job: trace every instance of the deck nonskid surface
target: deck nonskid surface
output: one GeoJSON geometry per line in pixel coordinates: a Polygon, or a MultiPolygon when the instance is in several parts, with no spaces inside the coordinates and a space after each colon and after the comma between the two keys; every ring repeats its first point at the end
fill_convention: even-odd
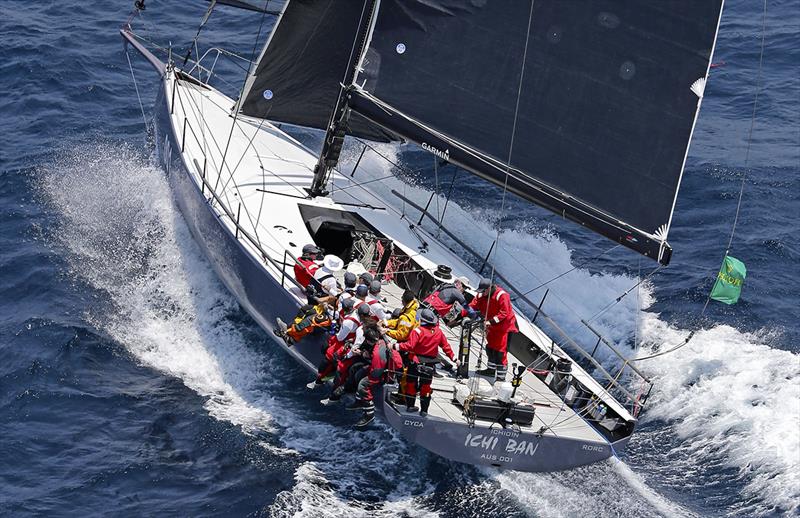
{"type": "MultiPolygon", "coordinates": [[[[296,256],[303,245],[313,241],[298,208],[298,204],[310,204],[341,209],[329,198],[302,199],[311,183],[316,157],[299,143],[266,121],[256,122],[245,119],[234,120],[230,113],[232,101],[218,92],[181,81],[175,89],[173,124],[180,140],[184,140],[184,159],[189,164],[194,164],[195,174],[199,175],[205,163],[205,178],[233,215],[241,209],[240,226],[257,238],[262,249],[277,262],[287,261],[284,272],[269,271],[277,278],[292,277],[292,264],[285,251],[296,256]]],[[[602,437],[533,374],[526,372],[516,399],[532,402],[537,407],[534,423],[523,431],[537,431],[545,427],[545,433],[593,441],[605,441],[602,437]]],[[[438,263],[450,264],[457,275],[475,276],[469,266],[438,242],[428,241],[427,254],[419,254],[416,248],[418,238],[389,206],[384,210],[357,210],[379,230],[392,237],[398,246],[424,268],[433,271],[438,263]]],[[[429,416],[456,422],[466,422],[460,407],[452,403],[453,385],[458,382],[450,373],[439,369],[443,376],[434,380],[434,392],[429,416]]],[[[402,290],[390,282],[383,289],[387,309],[400,307],[402,290]]],[[[338,192],[346,198],[351,195],[353,204],[362,201],[351,193],[358,192],[370,197],[368,203],[383,205],[382,200],[361,188],[338,192]]],[[[451,330],[442,324],[454,351],[458,348],[458,329],[451,330]]],[[[475,372],[480,351],[479,345],[473,345],[470,357],[470,371],[475,372]]],[[[246,240],[239,241],[258,258],[261,252],[246,240]]],[[[225,216],[220,219],[233,231],[236,225],[225,216]]],[[[475,427],[489,427],[491,422],[478,420],[475,427]]],[[[509,364],[521,362],[509,354],[509,364]]],[[[299,293],[294,293],[300,302],[305,298],[299,293]]],[[[594,383],[588,375],[583,383],[594,383]]],[[[539,332],[535,326],[522,326],[539,332]]],[[[338,176],[343,183],[350,178],[338,176]]]]}
{"type": "MultiPolygon", "coordinates": [[[[520,427],[523,432],[535,432],[545,427],[545,434],[582,440],[604,442],[603,438],[585,421],[570,408],[538,378],[527,370],[514,399],[518,402],[527,402],[533,404],[536,409],[533,425],[520,427]]],[[[453,388],[456,383],[468,383],[468,380],[456,380],[454,374],[439,367],[437,372],[443,376],[435,378],[432,386],[434,390],[428,416],[455,422],[466,422],[461,407],[453,402],[453,388]]],[[[383,284],[382,295],[386,300],[385,305],[389,311],[401,306],[402,289],[392,283],[383,284]]],[[[445,333],[453,350],[457,354],[459,346],[459,328],[451,329],[442,323],[441,328],[445,333]]],[[[474,376],[481,350],[480,343],[473,343],[470,354],[470,379],[474,376]]],[[[493,425],[490,421],[478,420],[475,423],[476,428],[487,428],[493,425]]],[[[508,359],[509,366],[513,363],[523,364],[510,353],[508,359]]],[[[482,367],[486,367],[486,356],[483,352],[482,367]]],[[[510,371],[507,380],[512,380],[510,371]]],[[[397,407],[402,413],[403,407],[397,407]]],[[[495,428],[500,426],[494,423],[495,428]]]]}

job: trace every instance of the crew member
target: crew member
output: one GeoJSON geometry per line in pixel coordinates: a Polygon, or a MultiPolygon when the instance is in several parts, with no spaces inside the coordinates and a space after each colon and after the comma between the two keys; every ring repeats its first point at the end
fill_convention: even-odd
{"type": "Polygon", "coordinates": [[[464,283],[459,277],[451,282],[446,282],[438,286],[435,291],[425,299],[425,302],[431,306],[440,317],[447,317],[456,303],[459,305],[458,310],[468,305],[464,293],[464,283]]]}
{"type": "Polygon", "coordinates": [[[325,301],[315,305],[303,305],[300,309],[290,325],[288,325],[280,318],[276,319],[277,326],[274,330],[274,333],[285,340],[287,345],[291,346],[298,342],[306,336],[319,329],[329,329],[332,323],[332,310],[325,301]]]}
{"type": "Polygon", "coordinates": [[[301,256],[297,258],[294,267],[294,275],[299,284],[305,289],[311,281],[316,271],[320,266],[317,259],[321,251],[316,245],[312,244],[303,245],[301,256]]]}
{"type": "MultiPolygon", "coordinates": [[[[518,332],[515,313],[511,305],[510,297],[508,293],[489,279],[483,278],[480,282],[477,295],[470,304],[469,308],[483,316],[485,322],[487,361],[487,368],[475,373],[484,376],[494,376],[496,381],[504,381],[507,373],[507,346],[509,334],[518,332]]],[[[470,311],[464,310],[461,315],[466,315],[470,311]]]]}
{"type": "Polygon", "coordinates": [[[374,319],[371,315],[368,305],[363,304],[356,307],[355,313],[361,325],[356,326],[354,334],[350,334],[343,340],[343,344],[332,356],[336,363],[336,372],[331,393],[328,397],[320,401],[326,405],[341,398],[351,370],[364,360],[364,355],[361,347],[364,341],[366,329],[375,327],[374,319]]]}
{"type": "Polygon", "coordinates": [[[307,384],[307,388],[312,389],[322,385],[324,378],[328,377],[336,372],[337,363],[347,343],[353,343],[356,338],[358,329],[361,327],[362,323],[354,309],[355,298],[342,299],[339,314],[339,328],[336,334],[331,336],[328,341],[324,356],[318,368],[316,379],[307,384]]]}
{"type": "Polygon", "coordinates": [[[334,274],[342,269],[344,265],[343,260],[337,256],[328,254],[324,258],[321,267],[316,270],[313,277],[313,281],[308,286],[314,286],[316,293],[317,300],[327,299],[329,301],[340,293],[340,288],[334,274]]]}
{"type": "Polygon", "coordinates": [[[365,301],[370,305],[370,309],[372,314],[379,323],[386,319],[386,314],[382,302],[381,294],[382,286],[380,280],[373,280],[369,285],[369,294],[365,301]]]}
{"type": "Polygon", "coordinates": [[[352,272],[346,271],[343,276],[344,288],[338,297],[337,311],[341,313],[342,302],[348,299],[352,299],[354,304],[356,300],[355,297],[357,278],[352,272]]]}
{"type": "Polygon", "coordinates": [[[372,348],[371,361],[367,375],[359,381],[356,394],[356,399],[354,403],[345,407],[349,410],[363,410],[364,413],[356,425],[357,428],[365,427],[374,420],[374,405],[373,401],[374,391],[380,386],[387,382],[391,382],[403,364],[398,352],[390,347],[383,339],[380,332],[377,328],[371,328],[365,331],[365,336],[362,348],[372,348]]]}
{"type": "Polygon", "coordinates": [[[387,321],[385,328],[385,335],[399,342],[406,341],[412,330],[418,326],[418,322],[416,318],[419,303],[412,291],[406,289],[402,296],[403,307],[395,310],[392,315],[391,319],[387,321]]]}
{"type": "Polygon", "coordinates": [[[428,308],[423,308],[418,313],[420,326],[411,332],[408,341],[394,344],[395,349],[408,352],[410,364],[408,374],[408,380],[405,387],[406,410],[411,413],[420,410],[415,404],[417,391],[419,389],[421,410],[419,415],[426,416],[430,404],[432,391],[431,386],[440,347],[457,367],[460,363],[456,358],[444,334],[438,324],[438,318],[435,312],[428,308]]]}
{"type": "Polygon", "coordinates": [[[374,279],[373,276],[369,272],[365,271],[359,275],[358,279],[358,283],[367,286],[368,288],[374,279]]]}

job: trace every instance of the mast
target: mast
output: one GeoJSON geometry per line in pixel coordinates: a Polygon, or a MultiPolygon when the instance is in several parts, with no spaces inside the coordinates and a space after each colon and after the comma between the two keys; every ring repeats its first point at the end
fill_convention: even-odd
{"type": "Polygon", "coordinates": [[[347,125],[350,113],[349,104],[350,93],[361,61],[362,54],[365,50],[370,30],[373,26],[379,0],[365,0],[355,38],[343,80],[340,85],[338,97],[331,114],[329,123],[327,127],[322,150],[314,170],[314,177],[309,192],[310,197],[323,196],[327,194],[326,186],[331,172],[338,162],[347,132],[347,125]]]}

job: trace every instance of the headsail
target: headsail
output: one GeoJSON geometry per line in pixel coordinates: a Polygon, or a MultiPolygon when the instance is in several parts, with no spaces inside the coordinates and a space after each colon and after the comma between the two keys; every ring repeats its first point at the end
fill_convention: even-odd
{"type": "MultiPolygon", "coordinates": [[[[336,102],[353,47],[361,29],[359,25],[366,0],[339,1],[331,0],[290,0],[285,6],[253,72],[247,79],[240,109],[245,115],[319,129],[327,129],[332,110],[336,102]]],[[[348,133],[373,140],[389,141],[389,134],[355,114],[348,123],[348,133]]]]}
{"type": "Polygon", "coordinates": [[[605,0],[592,3],[518,0],[504,0],[500,9],[496,2],[445,0],[381,0],[350,104],[352,109],[391,131],[416,142],[483,177],[537,203],[666,264],[671,253],[666,238],[702,91],[694,85],[707,77],[723,0],[660,3],[631,0],[605,0]],[[520,78],[522,82],[513,153],[509,155],[520,78]]]}

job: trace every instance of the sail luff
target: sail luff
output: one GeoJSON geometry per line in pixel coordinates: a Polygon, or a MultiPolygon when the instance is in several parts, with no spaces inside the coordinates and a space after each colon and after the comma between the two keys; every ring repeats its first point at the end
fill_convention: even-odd
{"type": "Polygon", "coordinates": [[[663,235],[663,239],[665,242],[669,234],[680,189],[693,137],[704,96],[704,89],[707,84],[715,51],[724,8],[724,0],[720,0],[720,7],[714,37],[702,86],[702,90],[698,96],[698,101],[683,161],[681,165],[680,174],[678,180],[672,205],[663,235]]]}

